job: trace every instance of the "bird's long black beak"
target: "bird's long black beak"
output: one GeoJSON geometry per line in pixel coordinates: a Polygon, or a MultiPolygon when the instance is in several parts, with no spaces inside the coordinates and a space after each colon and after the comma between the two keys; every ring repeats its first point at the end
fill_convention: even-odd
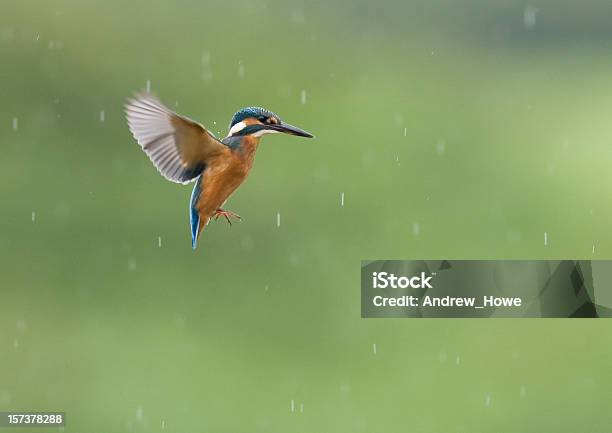
{"type": "Polygon", "coordinates": [[[266,125],[266,128],[280,132],[302,137],[311,138],[315,137],[313,135],[299,128],[289,124],[283,122],[283,123],[277,125],[275,124],[270,125],[266,125]]]}

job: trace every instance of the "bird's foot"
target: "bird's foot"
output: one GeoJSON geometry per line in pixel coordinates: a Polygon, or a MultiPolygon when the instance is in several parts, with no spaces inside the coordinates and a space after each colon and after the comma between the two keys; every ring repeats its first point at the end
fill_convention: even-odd
{"type": "Polygon", "coordinates": [[[237,214],[233,212],[225,210],[219,208],[219,209],[216,210],[214,215],[213,216],[216,220],[221,216],[225,218],[230,225],[231,227],[232,223],[229,217],[234,218],[235,218],[241,221],[241,217],[237,214]]]}

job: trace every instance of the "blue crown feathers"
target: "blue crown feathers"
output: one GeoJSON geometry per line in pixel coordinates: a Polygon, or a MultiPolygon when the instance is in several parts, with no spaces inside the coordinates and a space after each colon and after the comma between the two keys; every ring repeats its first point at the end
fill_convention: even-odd
{"type": "Polygon", "coordinates": [[[253,117],[254,118],[262,119],[270,117],[274,117],[279,118],[276,114],[264,108],[260,107],[246,107],[236,112],[233,117],[230,124],[230,128],[236,124],[242,121],[247,118],[253,117]]]}

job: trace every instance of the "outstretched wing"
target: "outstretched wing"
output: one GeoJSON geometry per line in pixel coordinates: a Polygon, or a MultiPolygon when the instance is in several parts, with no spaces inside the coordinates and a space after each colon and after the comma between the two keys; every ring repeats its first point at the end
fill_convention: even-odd
{"type": "Polygon", "coordinates": [[[206,167],[207,161],[212,157],[227,150],[226,146],[200,124],[192,120],[174,113],[166,107],[154,96],[148,93],[140,93],[129,99],[125,106],[126,115],[129,128],[134,137],[160,173],[169,180],[178,183],[186,184],[194,180],[206,167]]]}

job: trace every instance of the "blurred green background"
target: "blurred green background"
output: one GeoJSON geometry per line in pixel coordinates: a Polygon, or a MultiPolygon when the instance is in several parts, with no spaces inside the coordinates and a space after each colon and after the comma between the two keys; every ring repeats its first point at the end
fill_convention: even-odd
{"type": "Polygon", "coordinates": [[[3,1],[0,7],[0,130],[1,156],[0,279],[0,410],[66,410],[69,432],[466,432],[608,432],[612,417],[604,402],[612,398],[612,327],[607,320],[360,320],[360,260],[403,258],[612,258],[611,214],[612,106],[612,3],[605,1],[336,1],[31,1],[3,1]],[[188,219],[189,188],[167,182],[155,170],[129,134],[121,109],[126,96],[148,85],[163,101],[224,137],[231,115],[242,106],[261,105],[318,136],[314,141],[278,135],[263,139],[252,174],[227,205],[245,220],[229,228],[223,221],[209,225],[195,253],[191,250],[188,219]]]}

